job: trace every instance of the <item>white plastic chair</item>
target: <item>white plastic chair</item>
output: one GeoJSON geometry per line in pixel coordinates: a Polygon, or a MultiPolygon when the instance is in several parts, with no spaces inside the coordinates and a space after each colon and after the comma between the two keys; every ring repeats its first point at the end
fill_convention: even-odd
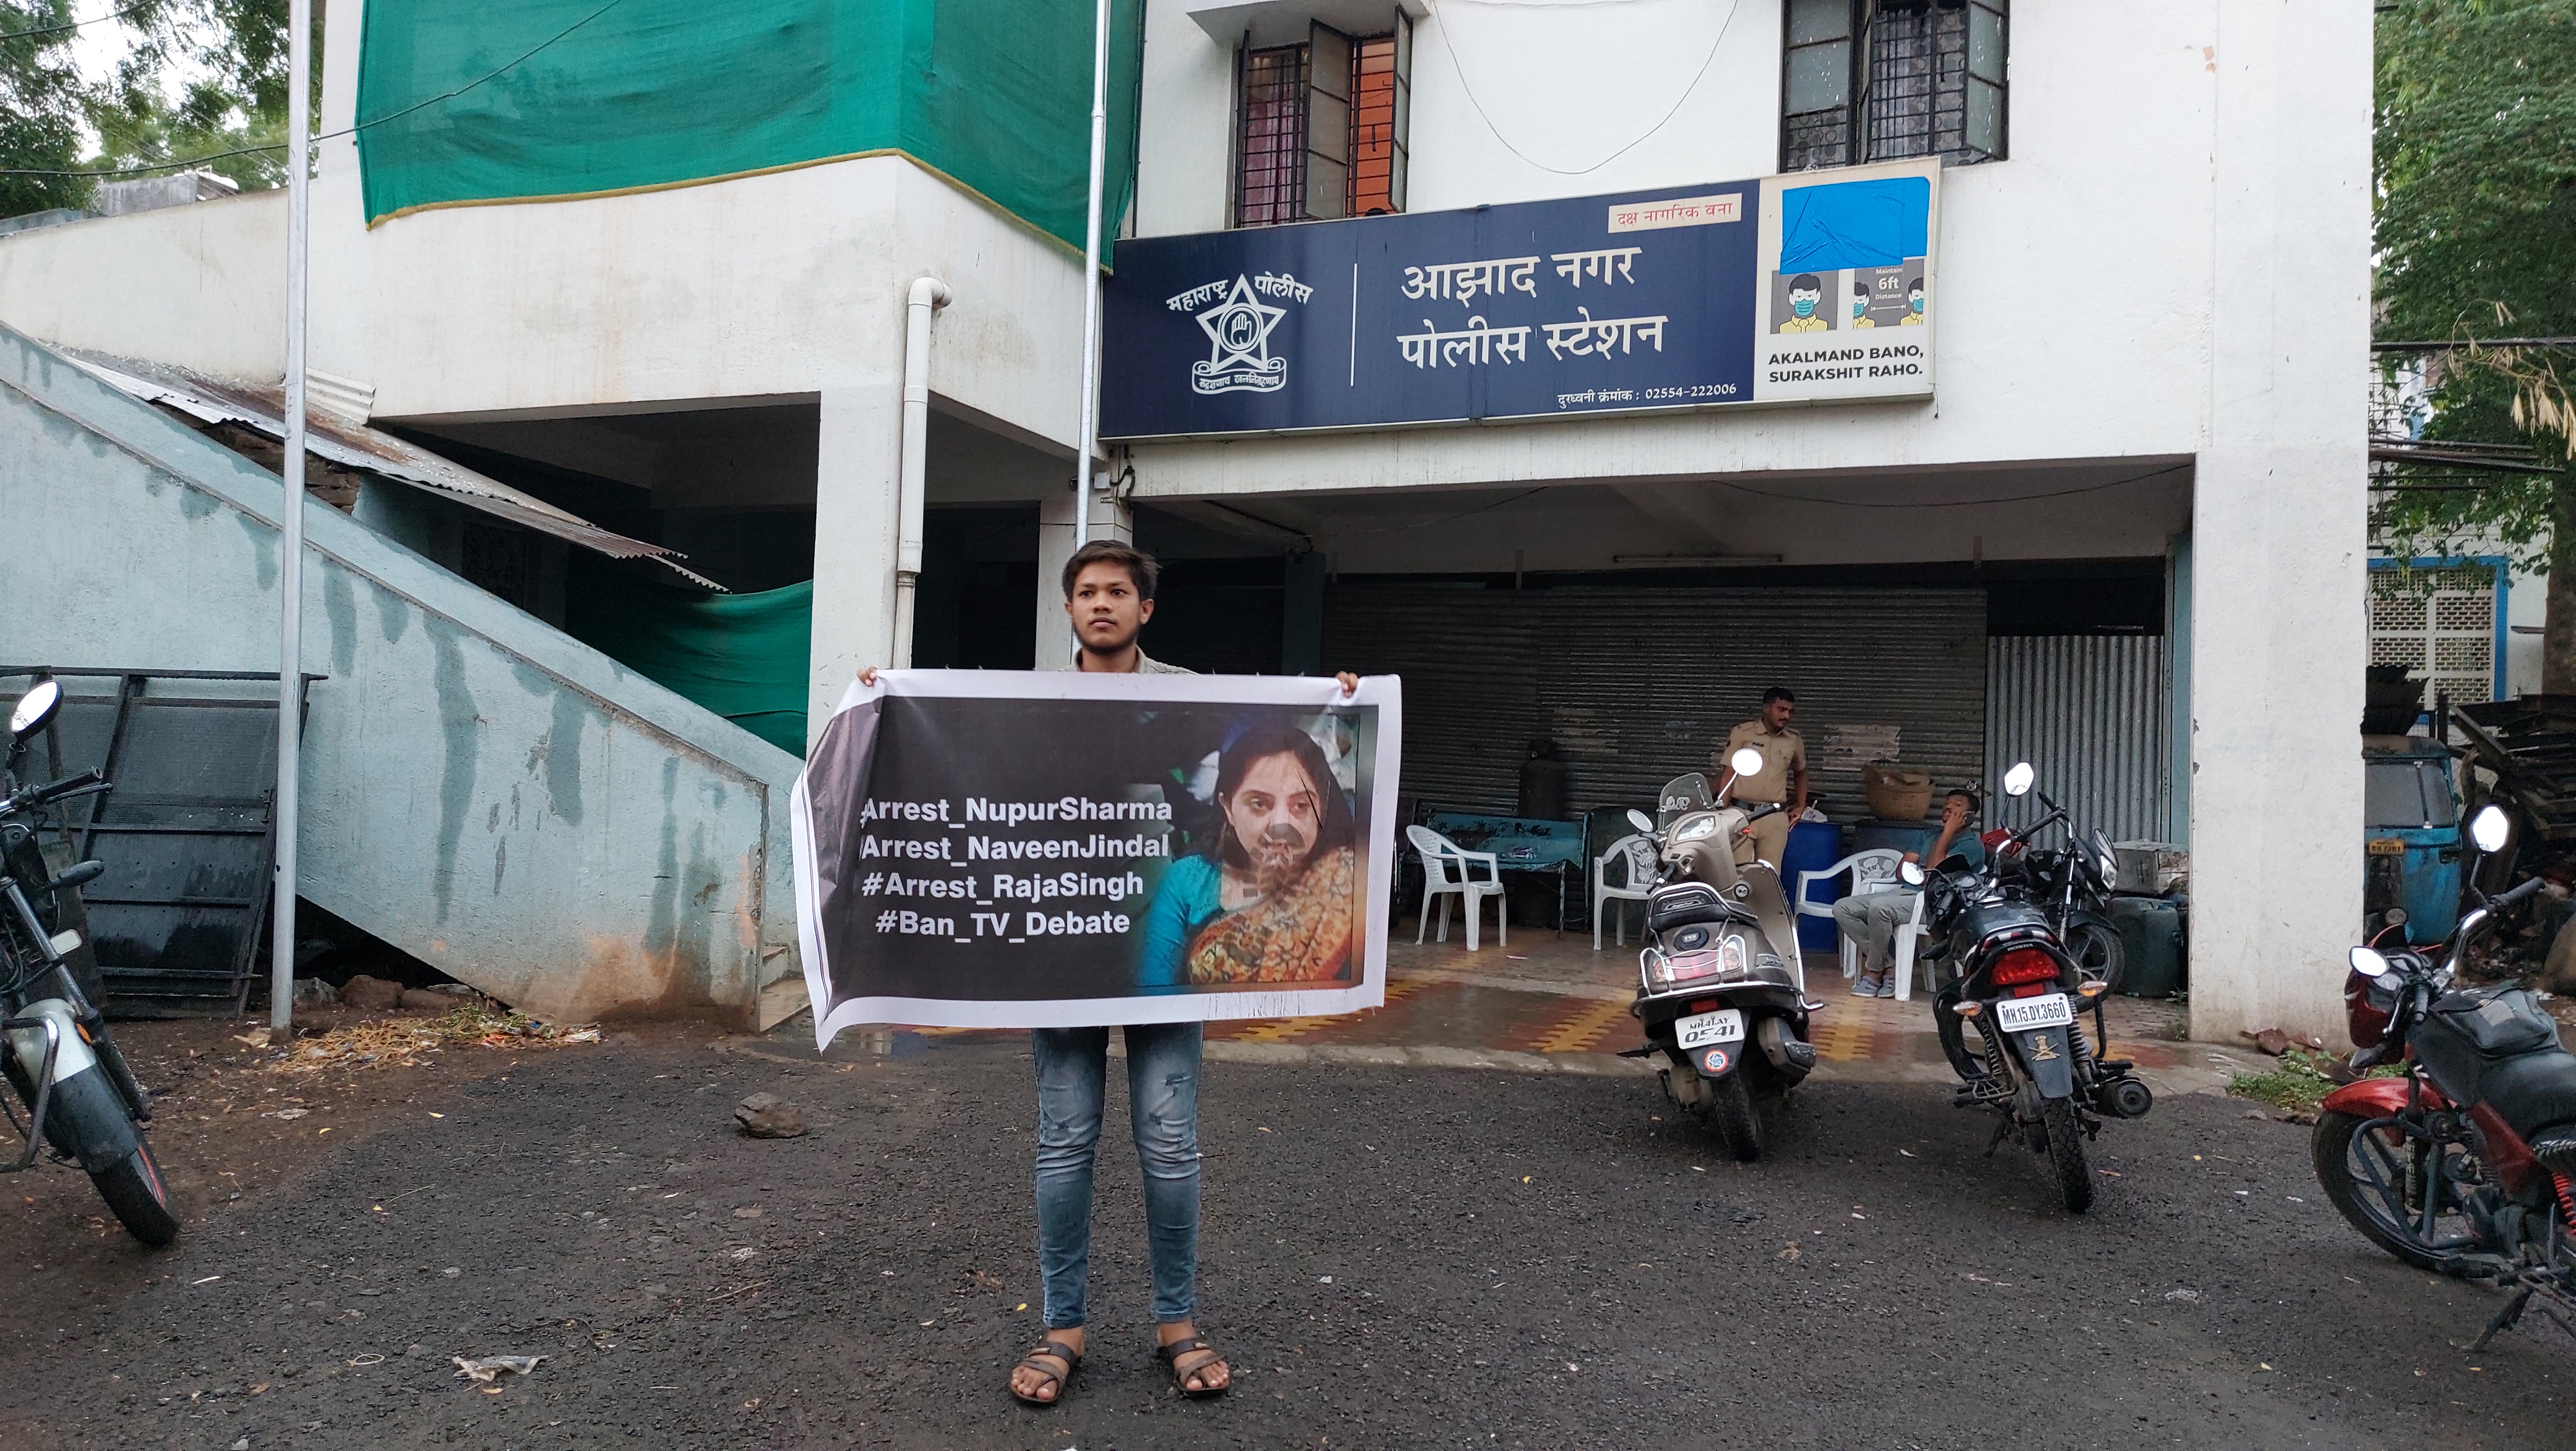
{"type": "MultiPolygon", "coordinates": [[[[1909,919],[1896,928],[1892,948],[1890,970],[1897,1000],[1910,999],[1915,974],[1917,945],[1925,930],[1924,921],[1926,894],[1918,890],[1909,919]]],[[[1928,991],[1932,985],[1927,976],[1925,986],[1928,991]]]]}
{"type": "Polygon", "coordinates": [[[1500,879],[1497,854],[1468,852],[1423,825],[1407,825],[1406,835],[1422,859],[1425,879],[1421,918],[1417,926],[1417,945],[1423,940],[1433,898],[1440,897],[1441,922],[1438,941],[1446,943],[1449,923],[1449,896],[1458,896],[1464,909],[1468,951],[1478,951],[1481,903],[1487,895],[1498,899],[1498,940],[1507,947],[1507,908],[1499,903],[1505,891],[1500,879]],[[1477,864],[1483,865],[1487,877],[1479,882],[1471,873],[1477,864]]]}
{"type": "MultiPolygon", "coordinates": [[[[1878,848],[1859,851],[1823,869],[1799,873],[1793,906],[1796,916],[1834,917],[1834,903],[1810,901],[1808,894],[1809,884],[1834,878],[1849,870],[1854,879],[1849,896],[1898,888],[1902,852],[1893,848],[1878,848]]],[[[1858,970],[1857,947],[1849,939],[1839,939],[1843,977],[1854,978],[1858,970]]]]}
{"type": "Polygon", "coordinates": [[[1649,901],[1655,873],[1656,840],[1639,833],[1616,840],[1592,865],[1592,911],[1596,952],[1601,948],[1601,917],[1605,902],[1617,902],[1617,945],[1625,946],[1625,903],[1649,901]],[[1614,862],[1624,862],[1621,886],[1610,886],[1606,880],[1605,869],[1614,862]]]}

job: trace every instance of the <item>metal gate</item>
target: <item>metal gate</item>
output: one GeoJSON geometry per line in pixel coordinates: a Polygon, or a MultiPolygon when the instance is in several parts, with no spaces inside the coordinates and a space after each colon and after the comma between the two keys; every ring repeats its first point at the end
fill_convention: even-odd
{"type": "Polygon", "coordinates": [[[33,745],[20,774],[47,780],[96,767],[114,784],[111,792],[66,803],[56,819],[73,836],[78,857],[102,860],[105,873],[83,890],[92,942],[112,1003],[121,1010],[239,1011],[247,999],[253,958],[267,917],[273,878],[277,692],[274,673],[61,669],[0,666],[0,694],[11,696],[48,674],[63,681],[67,696],[52,726],[33,745]]]}
{"type": "Polygon", "coordinates": [[[1988,641],[1989,679],[1986,771],[1988,824],[2016,827],[2045,813],[2032,798],[2015,801],[2000,796],[2001,775],[2017,761],[2033,764],[2039,789],[2065,808],[2078,829],[2099,828],[2114,840],[2160,839],[2167,833],[2170,780],[2167,640],[2161,636],[1999,636],[1988,641]]]}
{"type": "Polygon", "coordinates": [[[1326,665],[1405,677],[1404,793],[1447,808],[1510,811],[1517,803],[1519,768],[1532,738],[1556,740],[1568,767],[1569,803],[1576,810],[1647,804],[1669,776],[1706,768],[1729,728],[1755,715],[1762,689],[1777,684],[1795,691],[1814,783],[1836,820],[1861,818],[1860,753],[1828,749],[1835,739],[1894,741],[1897,758],[1945,783],[1977,780],[1985,760],[1985,600],[1983,590],[1567,586],[1517,591],[1464,582],[1348,579],[1326,591],[1326,665]]]}

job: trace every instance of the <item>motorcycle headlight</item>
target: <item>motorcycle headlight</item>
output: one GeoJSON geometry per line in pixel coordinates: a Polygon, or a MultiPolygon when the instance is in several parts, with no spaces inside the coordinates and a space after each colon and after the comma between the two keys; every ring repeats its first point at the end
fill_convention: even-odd
{"type": "Polygon", "coordinates": [[[1717,820],[1714,815],[1702,814],[1682,823],[1674,832],[1675,843],[1685,843],[1704,839],[1717,831],[1717,820]]]}
{"type": "Polygon", "coordinates": [[[2116,858],[2108,853],[2096,856],[2095,865],[2101,880],[2106,883],[2115,882],[2118,876],[2118,866],[2116,858]]]}

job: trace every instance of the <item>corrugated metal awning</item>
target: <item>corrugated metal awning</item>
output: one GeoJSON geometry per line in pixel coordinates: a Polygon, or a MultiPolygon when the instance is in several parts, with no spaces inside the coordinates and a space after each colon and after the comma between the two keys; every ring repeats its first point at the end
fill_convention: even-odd
{"type": "MultiPolygon", "coordinates": [[[[306,447],[317,457],[339,466],[437,493],[479,511],[617,559],[649,558],[705,589],[724,593],[722,586],[681,566],[680,552],[620,535],[390,434],[308,406],[306,447]]],[[[121,392],[208,424],[233,423],[282,442],[285,433],[282,390],[121,359],[110,361],[65,351],[68,360],[121,392]]]]}

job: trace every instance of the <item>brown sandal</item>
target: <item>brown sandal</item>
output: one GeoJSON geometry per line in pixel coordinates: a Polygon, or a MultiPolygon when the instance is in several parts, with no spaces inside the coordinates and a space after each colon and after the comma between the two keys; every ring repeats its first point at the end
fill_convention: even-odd
{"type": "Polygon", "coordinates": [[[1043,1340],[1020,1360],[1014,1369],[1028,1369],[1046,1378],[1041,1390],[1053,1388],[1046,1398],[1022,1393],[1015,1384],[1006,1382],[1015,1398],[1028,1405],[1046,1407],[1059,1404],[1084,1356],[1061,1341],[1049,1338],[1043,1340]],[[1059,1363],[1064,1367],[1059,1374],[1049,1362],[1059,1363]]]}
{"type": "Polygon", "coordinates": [[[1224,1394],[1231,1387],[1230,1364],[1202,1337],[1193,1337],[1159,1346],[1155,1354],[1166,1363],[1174,1382],[1184,1395],[1193,1398],[1208,1398],[1224,1394]],[[1194,1388],[1189,1384],[1190,1378],[1219,1365],[1226,1366],[1229,1373],[1226,1383],[1212,1386],[1204,1385],[1194,1388]],[[1206,1358],[1183,1368],[1179,1358],[1194,1352],[1206,1352],[1206,1358]]]}

